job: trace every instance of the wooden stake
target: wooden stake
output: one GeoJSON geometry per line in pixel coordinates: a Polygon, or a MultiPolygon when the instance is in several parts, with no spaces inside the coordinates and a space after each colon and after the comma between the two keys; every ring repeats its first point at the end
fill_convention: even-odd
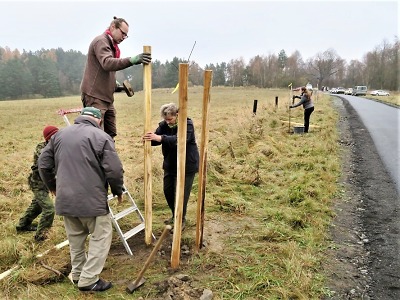
{"type": "Polygon", "coordinates": [[[207,153],[209,126],[209,120],[208,115],[210,103],[210,91],[212,79],[212,70],[206,70],[204,74],[203,106],[202,121],[202,129],[201,134],[202,138],[200,146],[199,178],[198,190],[197,209],[196,236],[196,251],[202,248],[203,240],[204,216],[205,190],[207,174],[207,153]]]}
{"type": "MultiPolygon", "coordinates": [[[[144,190],[145,212],[145,243],[149,246],[152,242],[152,158],[151,141],[144,141],[144,190]]],[[[143,66],[143,81],[145,116],[145,124],[144,129],[145,133],[150,132],[151,130],[151,90],[152,86],[151,75],[151,63],[143,66]]],[[[151,53],[151,46],[143,46],[143,53],[151,53]]]]}
{"type": "Polygon", "coordinates": [[[291,102],[291,100],[293,105],[293,92],[292,85],[290,85],[290,93],[289,104],[288,108],[289,112],[289,122],[288,126],[289,126],[288,131],[290,134],[291,120],[291,107],[290,109],[291,102]]]}
{"type": "Polygon", "coordinates": [[[178,126],[178,144],[177,155],[178,159],[177,164],[177,176],[176,191],[175,204],[173,241],[172,245],[171,262],[171,266],[174,270],[179,266],[180,260],[180,248],[182,224],[182,220],[184,196],[185,173],[186,161],[186,150],[187,128],[187,107],[188,69],[189,65],[182,62],[179,66],[179,103],[178,126]]]}
{"type": "MultiPolygon", "coordinates": [[[[36,255],[37,258],[41,258],[42,257],[48,253],[53,249],[57,249],[56,250],[63,248],[65,246],[69,245],[69,241],[67,240],[64,241],[60,243],[40,254],[36,255]]],[[[13,272],[17,270],[21,267],[20,265],[16,265],[10,269],[0,274],[0,280],[1,280],[8,276],[13,272]]]]}
{"type": "Polygon", "coordinates": [[[141,270],[137,277],[137,279],[133,282],[132,282],[127,286],[126,291],[129,293],[133,293],[133,291],[137,289],[139,286],[143,284],[145,280],[144,281],[143,276],[145,272],[154,258],[167,234],[172,229],[171,225],[166,225],[162,233],[162,234],[154,247],[141,270]]]}

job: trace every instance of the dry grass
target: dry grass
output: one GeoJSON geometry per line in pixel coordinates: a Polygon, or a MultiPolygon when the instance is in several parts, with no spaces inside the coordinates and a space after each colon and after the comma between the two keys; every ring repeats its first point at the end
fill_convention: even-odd
{"type": "Polygon", "coordinates": [[[390,92],[390,96],[375,96],[369,95],[365,96],[366,98],[373,99],[379,102],[387,103],[400,107],[400,93],[395,91],[394,92],[390,92]]]}
{"type": "MultiPolygon", "coordinates": [[[[195,182],[188,210],[189,226],[183,233],[183,244],[189,245],[191,256],[183,258],[178,272],[191,274],[198,286],[214,291],[214,299],[318,299],[325,291],[323,276],[320,265],[327,243],[327,227],[332,217],[331,205],[336,196],[340,167],[336,128],[337,116],[330,104],[329,96],[320,94],[315,101],[316,108],[311,118],[312,127],[306,136],[288,133],[289,91],[251,88],[231,88],[215,87],[211,90],[210,135],[208,155],[208,176],[206,202],[206,220],[204,237],[208,245],[197,254],[193,253],[195,232],[197,186],[195,182]],[[253,99],[259,100],[257,114],[252,116],[253,99]],[[275,96],[279,96],[279,106],[275,108],[275,96]]],[[[15,224],[32,199],[26,180],[31,165],[34,146],[42,139],[41,132],[45,125],[65,126],[63,119],[56,114],[56,110],[80,107],[80,100],[79,96],[59,99],[0,102],[0,129],[2,133],[0,144],[0,211],[3,228],[0,234],[0,273],[16,265],[22,265],[21,269],[0,282],[2,299],[59,299],[94,298],[133,299],[125,291],[127,280],[135,278],[149,253],[142,239],[134,239],[129,243],[136,251],[133,257],[127,256],[116,235],[103,275],[107,279],[115,282],[115,287],[103,295],[83,295],[66,280],[44,285],[35,284],[28,280],[39,263],[36,255],[65,240],[64,230],[60,217],[56,217],[50,240],[40,245],[33,243],[33,236],[29,234],[16,235],[15,224]]],[[[116,107],[118,114],[118,132],[116,147],[125,167],[125,183],[139,206],[143,208],[143,149],[141,141],[144,121],[143,94],[138,92],[132,99],[123,94],[116,95],[116,107]]],[[[158,237],[163,227],[163,220],[170,216],[162,191],[161,148],[153,148],[153,230],[158,237]]],[[[156,291],[152,283],[169,276],[168,257],[165,261],[156,260],[146,273],[147,283],[133,295],[154,300],[156,291]]],[[[201,139],[202,87],[189,88],[188,114],[194,121],[198,143],[201,139]]],[[[152,124],[155,129],[159,119],[159,107],[166,102],[178,102],[178,94],[171,94],[172,89],[153,90],[152,99],[152,124]]],[[[303,108],[291,110],[291,122],[302,123],[303,108]]],[[[60,261],[69,262],[68,254],[60,251],[60,261]]]]}

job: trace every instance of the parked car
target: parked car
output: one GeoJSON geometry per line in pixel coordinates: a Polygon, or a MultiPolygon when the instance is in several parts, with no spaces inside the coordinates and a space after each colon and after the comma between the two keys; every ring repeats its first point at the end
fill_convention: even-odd
{"type": "Polygon", "coordinates": [[[345,95],[352,95],[353,89],[351,88],[349,88],[345,90],[345,95]]]}
{"type": "Polygon", "coordinates": [[[370,95],[377,96],[388,96],[390,95],[389,92],[382,90],[373,90],[375,91],[371,91],[370,94],[370,95]]]}
{"type": "Polygon", "coordinates": [[[114,92],[120,92],[124,91],[124,88],[122,84],[117,80],[116,81],[116,86],[114,92]]]}
{"type": "Polygon", "coordinates": [[[338,87],[336,90],[336,94],[345,94],[345,88],[343,87],[338,87]]]}
{"type": "Polygon", "coordinates": [[[335,94],[337,90],[336,88],[332,88],[330,91],[331,94],[335,94]]]}
{"type": "Polygon", "coordinates": [[[366,96],[367,92],[367,86],[355,86],[353,89],[352,95],[357,96],[366,96]]]}

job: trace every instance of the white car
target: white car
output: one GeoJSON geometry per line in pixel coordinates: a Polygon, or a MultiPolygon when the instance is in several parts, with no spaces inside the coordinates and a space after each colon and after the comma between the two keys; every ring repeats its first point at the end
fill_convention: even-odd
{"type": "Polygon", "coordinates": [[[349,88],[345,90],[345,95],[352,95],[353,89],[351,88],[349,88]]]}
{"type": "Polygon", "coordinates": [[[373,90],[375,91],[371,91],[370,94],[370,95],[377,96],[387,96],[391,95],[386,91],[382,90],[373,90]]]}
{"type": "Polygon", "coordinates": [[[338,87],[336,90],[336,94],[345,94],[346,89],[343,87],[338,87]]]}

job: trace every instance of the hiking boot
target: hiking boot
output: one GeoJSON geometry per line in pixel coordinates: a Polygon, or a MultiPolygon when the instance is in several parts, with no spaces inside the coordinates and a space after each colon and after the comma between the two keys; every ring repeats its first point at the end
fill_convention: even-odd
{"type": "MultiPolygon", "coordinates": [[[[186,220],[184,220],[186,219],[182,220],[181,231],[183,231],[185,229],[186,225],[186,220]]],[[[172,226],[170,230],[170,232],[172,235],[174,231],[174,227],[172,223],[172,226]]]]}
{"type": "Polygon", "coordinates": [[[16,231],[19,233],[23,232],[36,231],[37,229],[37,227],[33,225],[19,226],[18,224],[16,227],[16,231]]]}
{"type": "Polygon", "coordinates": [[[77,288],[81,291],[90,291],[99,292],[107,290],[112,287],[112,283],[110,282],[105,281],[101,279],[100,279],[96,282],[88,286],[83,287],[79,287],[77,288]]]}
{"type": "Polygon", "coordinates": [[[186,219],[182,220],[182,226],[181,227],[182,231],[185,229],[186,225],[186,220],[184,220],[186,219]]]}
{"type": "Polygon", "coordinates": [[[34,239],[36,242],[42,242],[47,239],[47,235],[45,234],[35,234],[34,239]]]}

